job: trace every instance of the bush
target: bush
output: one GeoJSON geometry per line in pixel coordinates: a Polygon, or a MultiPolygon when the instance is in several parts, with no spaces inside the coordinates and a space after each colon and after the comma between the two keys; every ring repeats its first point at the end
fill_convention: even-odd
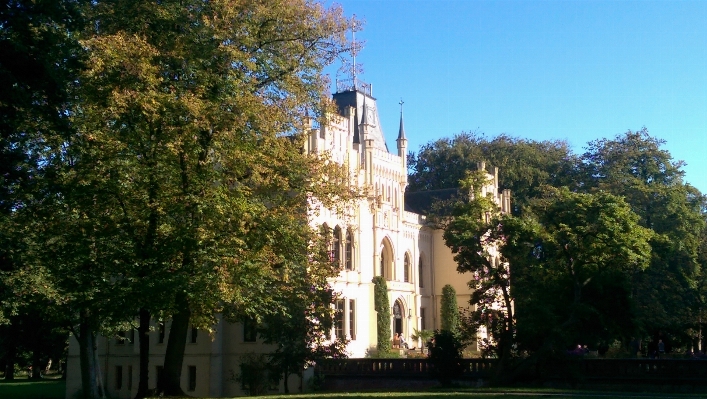
{"type": "Polygon", "coordinates": [[[375,276],[372,281],[374,285],[374,307],[377,314],[377,348],[382,354],[391,350],[391,332],[390,309],[390,303],[388,297],[387,283],[384,278],[380,276],[375,276]]]}
{"type": "Polygon", "coordinates": [[[242,361],[239,366],[241,372],[234,377],[232,372],[232,379],[241,384],[241,389],[251,396],[261,395],[265,393],[276,386],[280,379],[280,374],[274,370],[272,370],[268,364],[267,355],[251,353],[243,356],[242,361]]]}
{"type": "Polygon", "coordinates": [[[456,334],[446,330],[436,330],[433,340],[429,348],[428,357],[433,366],[433,376],[436,377],[443,386],[447,386],[451,385],[453,380],[461,376],[463,369],[461,362],[464,345],[456,334]]]}

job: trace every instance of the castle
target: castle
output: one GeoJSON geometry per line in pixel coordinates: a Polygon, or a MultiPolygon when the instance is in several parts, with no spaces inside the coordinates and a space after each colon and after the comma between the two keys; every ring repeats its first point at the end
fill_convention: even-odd
{"type": "MultiPolygon", "coordinates": [[[[405,337],[410,346],[419,348],[422,343],[410,340],[414,330],[432,330],[440,327],[440,300],[443,286],[450,284],[456,289],[460,307],[468,304],[471,292],[467,285],[471,277],[460,276],[450,250],[444,245],[443,232],[428,225],[424,214],[430,203],[430,193],[406,193],[407,179],[407,142],[401,105],[400,125],[397,137],[397,153],[391,153],[386,143],[371,85],[354,79],[339,81],[333,99],[339,111],[324,125],[310,128],[305,150],[311,153],[327,153],[337,162],[348,167],[352,180],[365,194],[344,216],[323,208],[310,222],[316,226],[326,226],[332,235],[331,257],[341,263],[341,273],[330,283],[339,296],[334,305],[338,315],[332,335],[336,337],[345,336],[351,341],[347,347],[350,357],[364,357],[369,349],[376,347],[377,335],[372,278],[380,275],[387,281],[389,301],[391,305],[391,331],[405,337]]],[[[188,338],[182,374],[183,389],[190,395],[200,397],[238,396],[245,394],[240,385],[230,380],[231,373],[238,371],[243,354],[269,351],[246,325],[221,322],[216,325],[213,337],[193,329],[188,338]]],[[[134,341],[100,338],[98,351],[108,396],[116,398],[133,398],[137,389],[139,346],[134,341]]],[[[150,388],[154,388],[163,359],[169,328],[169,323],[150,334],[150,388]]],[[[67,397],[73,397],[81,387],[77,342],[71,338],[67,376],[67,397]]],[[[502,212],[510,211],[510,191],[498,191],[498,170],[488,174],[489,185],[482,190],[484,194],[490,193],[502,212]]]]}

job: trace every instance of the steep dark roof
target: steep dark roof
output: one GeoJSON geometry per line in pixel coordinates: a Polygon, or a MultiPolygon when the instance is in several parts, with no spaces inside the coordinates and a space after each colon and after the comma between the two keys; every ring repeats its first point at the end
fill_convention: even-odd
{"type": "Polygon", "coordinates": [[[438,201],[443,201],[452,199],[458,192],[458,188],[451,188],[447,189],[442,189],[425,191],[409,192],[405,191],[405,211],[412,212],[424,215],[429,214],[432,209],[433,204],[438,201]]]}

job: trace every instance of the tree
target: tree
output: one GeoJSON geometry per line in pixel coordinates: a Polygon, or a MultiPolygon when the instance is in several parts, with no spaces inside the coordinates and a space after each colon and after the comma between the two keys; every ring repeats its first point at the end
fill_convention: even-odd
{"type": "Polygon", "coordinates": [[[520,214],[530,199],[541,196],[541,185],[561,186],[573,184],[577,161],[566,141],[544,141],[540,142],[501,135],[489,140],[479,133],[460,133],[451,139],[445,138],[423,145],[419,152],[410,156],[408,162],[410,169],[410,191],[456,188],[466,177],[467,171],[476,170],[478,163],[482,161],[499,168],[499,187],[510,189],[513,194],[513,214],[520,214]]]}
{"type": "Polygon", "coordinates": [[[460,320],[458,304],[457,305],[456,290],[450,285],[448,284],[443,287],[442,292],[441,305],[440,309],[441,325],[443,331],[448,331],[453,334],[457,334],[459,331],[459,326],[460,320]]]}
{"type": "MultiPolygon", "coordinates": [[[[466,178],[461,183],[462,189],[469,193],[468,197],[460,200],[455,205],[449,219],[444,226],[444,234],[445,244],[451,248],[459,273],[470,273],[474,278],[467,283],[473,291],[470,301],[473,310],[466,313],[462,328],[468,340],[475,340],[480,329],[484,329],[491,339],[485,339],[480,343],[485,354],[492,352],[505,362],[509,357],[515,334],[514,315],[510,287],[510,273],[509,266],[505,259],[500,258],[500,250],[504,243],[502,224],[499,220],[500,210],[491,198],[482,196],[482,188],[488,184],[486,171],[476,171],[467,174],[466,178]]],[[[443,323],[445,310],[449,305],[442,305],[443,323]]],[[[454,307],[456,312],[456,298],[454,298],[454,307]]]]}
{"type": "MultiPolygon", "coordinates": [[[[345,32],[349,24],[338,7],[326,10],[321,5],[307,1],[283,2],[238,1],[148,3],[128,0],[116,2],[91,2],[82,10],[87,21],[80,48],[87,52],[91,67],[70,81],[78,83],[69,93],[74,102],[63,112],[73,129],[67,134],[52,133],[41,152],[27,152],[40,158],[44,173],[38,181],[47,199],[22,209],[24,253],[27,269],[15,272],[13,278],[31,288],[39,280],[44,295],[60,304],[65,323],[74,327],[81,349],[82,378],[86,397],[103,396],[93,347],[96,333],[120,329],[139,313],[142,360],[146,358],[146,333],[150,314],[173,318],[165,360],[165,394],[181,394],[179,384],[186,334],[190,323],[207,329],[225,303],[247,313],[284,311],[286,307],[269,297],[265,288],[281,274],[306,268],[308,263],[284,264],[279,260],[302,249],[309,236],[307,205],[316,200],[330,206],[334,199],[345,200],[350,193],[340,183],[339,169],[319,157],[302,153],[304,131],[312,115],[324,115],[322,68],[345,50],[345,32]]],[[[146,360],[141,362],[141,388],[146,380],[146,360]]]]}
{"type": "MultiPolygon", "coordinates": [[[[317,360],[327,358],[345,358],[348,341],[345,337],[336,337],[335,341],[329,342],[329,333],[333,327],[334,317],[332,306],[335,296],[327,280],[336,276],[339,272],[339,264],[332,262],[328,252],[328,240],[312,230],[311,244],[308,249],[289,256],[284,262],[301,262],[308,267],[288,267],[279,280],[272,282],[271,290],[274,301],[286,307],[285,311],[273,312],[262,317],[262,321],[259,325],[258,332],[266,344],[275,344],[277,349],[269,355],[270,370],[276,370],[283,377],[285,393],[289,393],[288,379],[291,373],[301,376],[306,367],[312,366],[317,360]]],[[[259,315],[246,315],[253,318],[259,315]]]]}
{"type": "Polygon", "coordinates": [[[390,305],[388,297],[387,283],[382,276],[375,276],[372,281],[374,285],[374,307],[377,314],[377,350],[384,353],[390,351],[391,347],[390,336],[391,338],[391,324],[390,305]]]}
{"type": "Polygon", "coordinates": [[[612,139],[604,139],[591,142],[582,158],[582,187],[589,192],[603,191],[623,196],[632,209],[639,217],[639,224],[654,231],[651,241],[652,255],[650,267],[633,275],[633,294],[638,304],[642,332],[656,336],[661,332],[671,334],[677,339],[688,341],[687,330],[695,330],[696,319],[694,315],[698,306],[694,301],[694,288],[700,273],[697,259],[701,233],[705,228],[702,205],[705,199],[699,191],[683,182],[682,161],[674,161],[669,152],[661,147],[666,143],[650,135],[647,128],[635,132],[629,131],[612,139]]]}
{"type": "Polygon", "coordinates": [[[630,336],[637,331],[638,316],[632,297],[632,275],[648,267],[651,250],[649,243],[652,233],[638,224],[638,217],[621,198],[607,193],[585,194],[574,193],[566,189],[548,189],[547,196],[536,204],[537,220],[520,219],[509,217],[502,219],[505,241],[500,254],[510,263],[514,283],[512,287],[518,326],[518,341],[524,349],[536,350],[541,347],[550,348],[580,342],[594,344],[630,336]]]}

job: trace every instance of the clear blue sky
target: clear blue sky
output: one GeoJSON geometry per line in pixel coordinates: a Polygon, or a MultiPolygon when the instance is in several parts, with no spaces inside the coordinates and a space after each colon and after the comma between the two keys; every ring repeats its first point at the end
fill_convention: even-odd
{"type": "Polygon", "coordinates": [[[410,150],[417,151],[422,144],[465,131],[478,130],[490,138],[502,133],[537,140],[566,139],[579,154],[587,142],[647,127],[652,136],[664,139],[674,159],[685,161],[686,181],[707,194],[707,1],[504,1],[338,0],[347,16],[355,15],[365,21],[365,28],[356,35],[366,43],[356,60],[364,66],[363,80],[372,84],[389,148],[394,149],[399,120],[399,100],[404,99],[405,124],[410,150]]]}

